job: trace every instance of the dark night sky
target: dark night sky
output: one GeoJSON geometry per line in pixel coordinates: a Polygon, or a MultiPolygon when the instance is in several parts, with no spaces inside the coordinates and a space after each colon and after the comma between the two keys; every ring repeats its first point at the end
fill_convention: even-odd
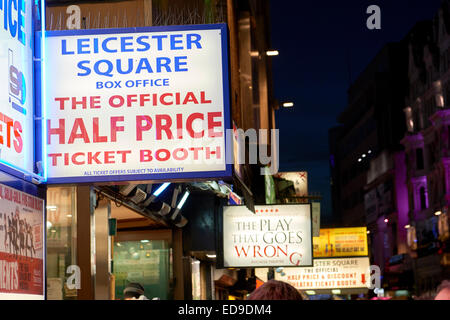
{"type": "Polygon", "coordinates": [[[280,55],[273,58],[274,97],[281,101],[293,100],[296,107],[289,109],[281,109],[276,112],[276,124],[280,131],[280,171],[308,171],[309,192],[319,192],[323,195],[321,218],[325,224],[332,214],[331,209],[328,140],[328,129],[337,124],[336,118],[345,108],[347,101],[347,90],[349,86],[349,61],[352,82],[383,46],[388,42],[401,40],[418,21],[432,18],[439,8],[440,0],[387,0],[383,1],[349,0],[342,1],[330,0],[314,1],[310,0],[294,1],[271,0],[271,31],[272,47],[280,51],[280,55]],[[367,30],[366,21],[369,16],[366,12],[368,5],[377,4],[381,9],[381,30],[367,30]]]}

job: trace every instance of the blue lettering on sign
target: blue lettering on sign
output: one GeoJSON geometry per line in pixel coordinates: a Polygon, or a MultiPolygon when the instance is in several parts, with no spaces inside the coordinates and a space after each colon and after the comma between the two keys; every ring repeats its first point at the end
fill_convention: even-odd
{"type": "Polygon", "coordinates": [[[182,39],[177,40],[177,38],[181,38],[184,36],[180,34],[176,34],[175,36],[174,34],[172,38],[171,36],[171,50],[182,50],[183,48],[183,46],[177,46],[177,45],[182,43],[182,39]]]}
{"type": "Polygon", "coordinates": [[[202,47],[200,43],[201,37],[199,34],[187,34],[187,49],[192,49],[192,44],[195,44],[198,49],[201,49],[202,47]],[[195,38],[195,40],[192,39],[195,38]]]}
{"type": "Polygon", "coordinates": [[[115,72],[122,74],[130,74],[134,71],[135,74],[148,73],[148,74],[155,73],[160,73],[183,72],[188,71],[187,64],[187,56],[178,56],[173,58],[163,57],[157,57],[154,62],[152,68],[152,63],[146,58],[139,59],[137,65],[132,58],[124,59],[116,59],[112,61],[104,59],[93,62],[86,60],[79,61],[77,65],[81,72],[76,73],[79,76],[89,76],[93,70],[95,74],[103,76],[112,77],[115,72]]]}
{"type": "Polygon", "coordinates": [[[150,37],[146,36],[141,36],[137,38],[136,41],[138,44],[143,46],[143,48],[138,48],[137,51],[148,51],[150,48],[150,44],[147,42],[143,41],[143,39],[147,39],[150,37]]]}
{"type": "Polygon", "coordinates": [[[64,55],[73,54],[76,52],[72,51],[68,51],[67,48],[66,40],[64,39],[63,39],[61,44],[62,46],[62,54],[64,55]]]}
{"type": "Polygon", "coordinates": [[[98,60],[90,58],[77,62],[78,71],[77,76],[87,76],[93,74],[108,77],[112,77],[116,74],[143,74],[164,73],[185,72],[189,70],[188,65],[188,55],[172,56],[156,56],[152,54],[139,58],[108,58],[107,54],[112,53],[162,51],[166,52],[184,50],[198,50],[203,48],[201,42],[202,38],[200,34],[194,33],[187,33],[185,34],[173,34],[167,35],[163,34],[143,35],[112,36],[108,37],[94,36],[90,38],[71,38],[61,39],[61,55],[68,55],[101,54],[102,59],[98,60]]]}
{"type": "Polygon", "coordinates": [[[88,44],[89,39],[85,38],[86,39],[81,38],[77,40],[78,44],[79,52],[77,53],[81,54],[86,53],[90,53],[90,51],[88,50],[84,51],[83,48],[89,48],[89,42],[88,44]]]}
{"type": "Polygon", "coordinates": [[[76,75],[81,76],[86,76],[90,74],[91,72],[90,68],[84,66],[84,65],[89,63],[88,59],[83,61],[79,61],[77,65],[79,69],[82,69],[86,71],[83,75],[83,73],[79,73],[76,75]]]}
{"type": "Polygon", "coordinates": [[[150,64],[146,58],[142,58],[144,59],[141,59],[136,70],[136,72],[138,75],[141,71],[143,69],[147,70],[148,73],[153,73],[153,71],[150,65],[150,64]]]}
{"type": "MultiPolygon", "coordinates": [[[[125,81],[125,86],[129,88],[134,87],[138,88],[139,87],[154,87],[169,86],[169,79],[165,78],[163,79],[160,78],[156,79],[145,79],[129,80],[125,81]]],[[[105,89],[118,88],[122,88],[122,81],[97,81],[96,84],[96,89],[105,89]]]]}
{"type": "Polygon", "coordinates": [[[132,71],[133,65],[133,60],[134,59],[130,58],[128,60],[128,69],[126,71],[122,70],[122,60],[118,60],[117,68],[119,73],[122,74],[128,74],[132,71]]]}
{"type": "Polygon", "coordinates": [[[126,40],[133,40],[133,37],[121,37],[121,52],[132,52],[134,51],[133,48],[129,48],[130,46],[132,47],[134,43],[126,40]]]}
{"type": "Polygon", "coordinates": [[[180,68],[180,66],[188,65],[186,61],[181,61],[182,59],[185,60],[187,59],[187,56],[178,56],[180,57],[175,57],[175,72],[189,71],[188,70],[187,68],[180,68]]]}
{"type": "Polygon", "coordinates": [[[102,59],[104,60],[97,61],[94,65],[94,70],[97,74],[107,76],[112,77],[112,73],[111,73],[114,67],[113,66],[112,62],[111,62],[108,60],[102,59]],[[102,64],[106,66],[106,71],[101,71],[100,69],[100,65],[102,65],[102,64]]]}
{"type": "Polygon", "coordinates": [[[26,36],[24,28],[26,8],[25,7],[25,0],[0,0],[0,9],[3,13],[3,29],[9,31],[12,38],[17,38],[18,41],[24,45],[26,44],[26,36]]]}
{"type": "Polygon", "coordinates": [[[111,37],[106,39],[102,42],[102,48],[105,52],[114,53],[118,51],[116,50],[112,50],[107,47],[107,43],[110,41],[118,39],[115,37],[111,37]]]}
{"type": "Polygon", "coordinates": [[[154,35],[156,36],[152,36],[157,39],[157,50],[159,51],[163,50],[162,47],[162,40],[165,38],[167,38],[167,35],[154,35]]]}

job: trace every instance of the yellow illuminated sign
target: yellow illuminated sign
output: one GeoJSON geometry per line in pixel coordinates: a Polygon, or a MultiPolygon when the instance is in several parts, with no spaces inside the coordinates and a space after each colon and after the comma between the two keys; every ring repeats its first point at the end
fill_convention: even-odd
{"type": "Polygon", "coordinates": [[[342,228],[320,229],[320,237],[313,237],[313,258],[334,257],[341,257],[364,256],[368,256],[367,231],[367,227],[356,227],[354,228],[342,228]]]}

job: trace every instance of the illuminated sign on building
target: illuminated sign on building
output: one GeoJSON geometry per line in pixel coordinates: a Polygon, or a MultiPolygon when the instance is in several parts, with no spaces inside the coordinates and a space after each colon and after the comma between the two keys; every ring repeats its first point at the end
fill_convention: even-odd
{"type": "Polygon", "coordinates": [[[367,231],[367,227],[357,227],[355,228],[344,228],[320,229],[320,237],[313,237],[314,258],[329,257],[340,257],[363,256],[368,256],[367,231]]]}
{"type": "Polygon", "coordinates": [[[353,258],[323,259],[314,259],[314,267],[285,268],[280,272],[275,272],[275,279],[289,283],[299,290],[322,289],[337,289],[360,288],[368,288],[368,283],[370,280],[369,270],[370,262],[368,257],[357,257],[353,258]]]}
{"type": "Polygon", "coordinates": [[[33,1],[2,1],[0,7],[0,73],[1,77],[0,106],[0,166],[3,170],[13,174],[19,172],[34,173],[34,109],[33,90],[34,86],[33,75],[33,53],[34,39],[32,31],[32,9],[33,1]]]}
{"type": "Polygon", "coordinates": [[[276,266],[312,266],[312,237],[311,204],[288,204],[281,205],[255,206],[255,214],[243,206],[228,206],[223,208],[223,243],[224,267],[253,267],[276,266]]]}
{"type": "Polygon", "coordinates": [[[231,175],[231,165],[226,164],[225,149],[225,130],[229,128],[229,100],[227,44],[226,24],[212,25],[176,26],[142,28],[53,31],[47,32],[45,74],[51,85],[47,85],[45,92],[47,123],[47,159],[48,179],[49,183],[68,182],[87,182],[226,177],[231,175]]]}

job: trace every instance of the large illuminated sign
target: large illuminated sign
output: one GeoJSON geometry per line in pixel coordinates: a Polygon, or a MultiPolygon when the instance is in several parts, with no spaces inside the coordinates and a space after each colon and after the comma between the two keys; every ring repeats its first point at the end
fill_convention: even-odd
{"type": "Polygon", "coordinates": [[[223,210],[223,267],[258,267],[281,266],[312,266],[312,237],[311,204],[288,204],[285,205],[255,206],[255,214],[243,206],[226,206],[223,210]]]}
{"type": "Polygon", "coordinates": [[[152,27],[144,28],[50,31],[46,33],[45,75],[47,83],[44,93],[47,131],[46,142],[48,183],[73,182],[88,182],[225,177],[231,175],[231,165],[226,165],[225,148],[225,130],[229,128],[229,107],[227,33],[226,24],[212,25],[152,27]]]}
{"type": "Polygon", "coordinates": [[[33,55],[34,39],[32,29],[33,24],[32,13],[33,1],[16,0],[14,1],[0,1],[0,8],[0,138],[0,169],[7,172],[23,178],[25,174],[31,176],[35,170],[34,165],[34,102],[33,91],[34,87],[33,74],[33,55]]]}
{"type": "Polygon", "coordinates": [[[322,259],[314,259],[314,267],[287,268],[275,273],[275,279],[278,280],[288,282],[296,288],[301,290],[322,289],[338,289],[361,288],[368,288],[368,284],[370,280],[370,262],[368,257],[354,257],[356,258],[322,259]]]}

